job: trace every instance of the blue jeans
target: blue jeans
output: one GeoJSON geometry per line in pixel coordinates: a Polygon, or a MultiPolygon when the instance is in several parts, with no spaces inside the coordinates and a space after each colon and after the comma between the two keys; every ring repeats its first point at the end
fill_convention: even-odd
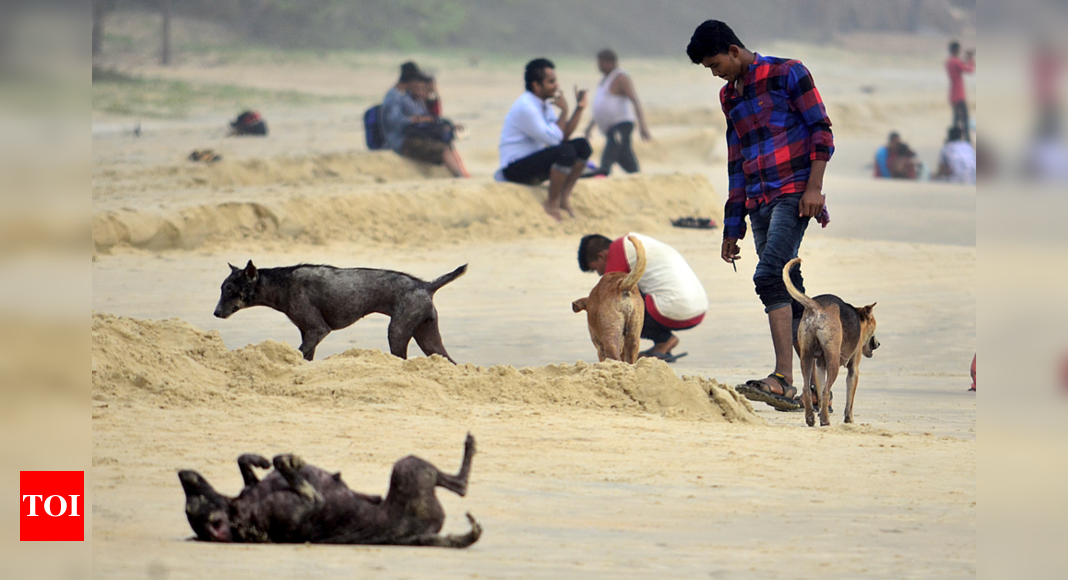
{"type": "MultiPolygon", "coordinates": [[[[753,277],[755,288],[765,307],[765,313],[788,306],[794,307],[794,318],[798,318],[803,310],[790,296],[782,279],[782,269],[788,261],[796,257],[804,233],[811,218],[799,216],[800,193],[782,195],[749,211],[750,222],[759,260],[753,277]]],[[[799,267],[791,271],[791,280],[800,291],[805,291],[799,267]]]]}

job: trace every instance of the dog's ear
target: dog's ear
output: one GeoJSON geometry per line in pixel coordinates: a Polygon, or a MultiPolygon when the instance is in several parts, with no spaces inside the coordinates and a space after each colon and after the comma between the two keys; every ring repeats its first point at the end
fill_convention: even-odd
{"type": "Polygon", "coordinates": [[[577,313],[582,311],[586,309],[588,297],[584,297],[577,300],[573,301],[572,306],[574,312],[577,313]]]}
{"type": "Polygon", "coordinates": [[[229,263],[228,262],[228,266],[230,267],[232,273],[235,272],[236,272],[240,269],[236,267],[229,263]]]}
{"type": "Polygon", "coordinates": [[[258,271],[250,258],[244,270],[246,276],[250,281],[255,282],[258,277],[258,271]]]}
{"type": "Polygon", "coordinates": [[[866,319],[872,316],[873,309],[877,303],[873,303],[864,307],[857,309],[860,317],[866,319]]]}

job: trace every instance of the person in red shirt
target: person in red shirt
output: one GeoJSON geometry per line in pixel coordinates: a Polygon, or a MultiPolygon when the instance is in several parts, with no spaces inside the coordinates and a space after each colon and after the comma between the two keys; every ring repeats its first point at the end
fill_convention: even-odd
{"type": "Polygon", "coordinates": [[[1042,38],[1037,43],[1034,49],[1031,65],[1032,69],[1033,89],[1038,116],[1038,122],[1036,129],[1036,136],[1058,135],[1060,131],[1059,98],[1059,88],[1062,64],[1062,59],[1056,48],[1048,38],[1042,38]]]}
{"type": "Polygon", "coordinates": [[[949,57],[946,62],[946,69],[949,79],[950,87],[949,98],[953,114],[952,126],[961,127],[966,141],[971,142],[970,131],[969,115],[964,86],[963,73],[974,73],[975,69],[974,48],[966,51],[966,58],[962,61],[959,57],[961,47],[959,42],[953,40],[949,45],[949,57]]]}

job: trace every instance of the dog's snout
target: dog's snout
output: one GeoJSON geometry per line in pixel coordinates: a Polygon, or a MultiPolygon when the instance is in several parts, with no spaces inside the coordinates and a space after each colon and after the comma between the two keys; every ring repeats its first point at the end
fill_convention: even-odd
{"type": "Polygon", "coordinates": [[[870,341],[870,346],[871,350],[874,350],[880,347],[880,343],[877,338],[873,336],[870,341]]]}

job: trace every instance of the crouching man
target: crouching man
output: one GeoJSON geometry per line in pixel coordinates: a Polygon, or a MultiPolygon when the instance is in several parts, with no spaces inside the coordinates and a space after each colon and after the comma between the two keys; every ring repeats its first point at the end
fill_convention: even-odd
{"type": "MultiPolygon", "coordinates": [[[[672,350],[680,343],[674,332],[694,328],[703,321],[709,303],[705,289],[682,255],[671,246],[641,234],[629,233],[641,240],[646,253],[647,269],[637,284],[645,304],[645,314],[641,337],[655,342],[653,347],[640,353],[640,356],[655,357],[670,363],[688,353],[673,354],[672,350]]],[[[613,241],[601,234],[590,234],[581,239],[578,254],[579,268],[585,272],[595,271],[602,276],[607,272],[630,272],[637,259],[633,246],[625,244],[626,235],[613,241]]]]}

